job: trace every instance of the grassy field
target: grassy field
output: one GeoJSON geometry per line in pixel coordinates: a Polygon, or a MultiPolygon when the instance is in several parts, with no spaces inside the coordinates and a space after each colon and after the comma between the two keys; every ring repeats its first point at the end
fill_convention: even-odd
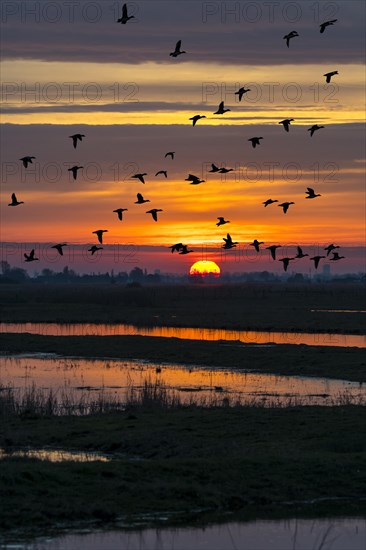
{"type": "Polygon", "coordinates": [[[43,285],[29,284],[0,285],[1,320],[11,322],[54,322],[69,323],[73,322],[128,323],[147,326],[158,325],[272,331],[365,333],[366,326],[362,321],[364,314],[311,312],[312,309],[340,309],[349,310],[366,309],[364,285],[360,283],[344,284],[290,284],[248,283],[227,285],[160,285],[137,288],[115,285],[43,285]]]}
{"type": "Polygon", "coordinates": [[[349,516],[365,513],[366,502],[366,408],[353,406],[332,408],[310,407],[279,409],[247,408],[148,407],[135,406],[123,412],[79,417],[39,417],[28,415],[11,417],[0,425],[0,447],[11,449],[21,446],[107,452],[114,459],[109,462],[69,463],[51,463],[27,458],[8,458],[1,460],[0,479],[0,526],[4,533],[45,531],[52,527],[75,527],[84,521],[113,522],[119,519],[133,523],[143,514],[168,512],[171,521],[191,522],[199,516],[197,509],[205,510],[206,520],[240,517],[286,517],[290,515],[320,514],[349,516]]]}

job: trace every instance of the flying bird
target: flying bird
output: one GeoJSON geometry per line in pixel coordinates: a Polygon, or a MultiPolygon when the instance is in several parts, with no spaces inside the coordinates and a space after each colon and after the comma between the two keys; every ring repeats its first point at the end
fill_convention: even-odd
{"type": "Polygon", "coordinates": [[[295,204],[294,202],[286,202],[279,204],[278,207],[282,207],[285,215],[288,210],[290,205],[295,204]]]}
{"type": "Polygon", "coordinates": [[[180,251],[179,252],[180,255],[184,255],[195,251],[192,250],[188,250],[188,245],[183,245],[180,251]]]}
{"type": "Polygon", "coordinates": [[[309,259],[314,261],[315,269],[317,269],[320,261],[323,258],[325,258],[325,256],[321,256],[320,255],[312,257],[309,259]]]}
{"type": "Polygon", "coordinates": [[[169,156],[171,156],[172,160],[174,160],[174,158],[175,152],[173,151],[169,152],[168,151],[165,155],[165,159],[166,158],[169,156]]]}
{"type": "Polygon", "coordinates": [[[284,271],[286,272],[290,261],[294,260],[296,258],[292,258],[286,257],[278,260],[282,262],[283,262],[284,271]]]}
{"type": "Polygon", "coordinates": [[[237,246],[238,242],[233,242],[232,239],[231,235],[228,232],[226,238],[224,237],[223,239],[225,242],[222,248],[226,249],[230,249],[236,247],[236,244],[237,246]]]}
{"type": "Polygon", "coordinates": [[[331,71],[333,72],[324,73],[326,74],[322,75],[326,77],[326,83],[330,83],[331,81],[332,76],[340,74],[337,72],[339,71],[331,71]]]}
{"type": "Polygon", "coordinates": [[[92,233],[97,235],[98,240],[100,244],[103,244],[103,234],[104,232],[108,232],[108,230],[105,230],[102,229],[94,231],[92,233]]]}
{"type": "Polygon", "coordinates": [[[212,114],[217,114],[222,115],[226,112],[231,111],[231,109],[225,109],[224,106],[224,101],[221,101],[220,103],[217,111],[212,114]]]}
{"type": "Polygon", "coordinates": [[[76,180],[77,178],[77,176],[78,170],[83,168],[83,166],[78,166],[76,165],[72,167],[67,170],[73,173],[73,179],[76,180]]]}
{"type": "Polygon", "coordinates": [[[11,198],[12,202],[7,205],[10,206],[17,206],[21,204],[24,204],[24,201],[18,201],[16,196],[15,193],[12,193],[11,198]]]}
{"type": "Polygon", "coordinates": [[[278,200],[275,200],[269,199],[267,200],[262,203],[264,206],[265,207],[266,207],[271,204],[278,202],[278,200]]]}
{"type": "Polygon", "coordinates": [[[158,209],[154,208],[146,212],[147,214],[151,214],[155,222],[159,221],[158,220],[157,213],[163,211],[162,209],[158,209]]]}
{"type": "Polygon", "coordinates": [[[188,52],[180,50],[182,41],[180,39],[176,44],[174,52],[172,52],[171,51],[170,56],[175,57],[177,57],[182,54],[186,54],[188,52]]]}
{"type": "Polygon", "coordinates": [[[63,256],[63,247],[68,245],[66,244],[68,243],[64,243],[60,244],[57,244],[50,247],[53,248],[57,250],[59,254],[59,255],[63,256]]]}
{"type": "Polygon", "coordinates": [[[320,129],[324,128],[324,126],[320,126],[316,124],[314,125],[306,131],[310,131],[311,132],[310,135],[312,137],[315,131],[319,130],[320,129]]]}
{"type": "Polygon", "coordinates": [[[253,246],[258,254],[260,250],[260,248],[259,248],[261,244],[264,244],[264,242],[260,242],[256,239],[254,239],[253,243],[250,243],[250,246],[253,246]]]}
{"type": "Polygon", "coordinates": [[[286,132],[289,132],[289,127],[291,122],[295,120],[296,119],[290,118],[292,119],[285,119],[279,122],[279,124],[282,124],[286,132]]]}
{"type": "Polygon", "coordinates": [[[331,244],[324,248],[325,251],[327,251],[327,256],[329,256],[329,255],[333,250],[341,248],[338,246],[333,245],[335,244],[331,244]]]}
{"type": "Polygon", "coordinates": [[[169,247],[170,248],[172,253],[176,252],[175,251],[179,252],[183,247],[184,245],[181,243],[177,243],[169,247]]]}
{"type": "Polygon", "coordinates": [[[19,159],[20,160],[21,160],[23,164],[24,168],[27,168],[29,163],[32,164],[32,159],[34,159],[37,157],[33,156],[26,156],[19,159]]]}
{"type": "Polygon", "coordinates": [[[166,177],[164,178],[167,178],[167,171],[165,170],[162,170],[158,171],[155,175],[155,177],[161,174],[162,174],[166,177]]]}
{"type": "Polygon", "coordinates": [[[258,141],[264,138],[262,137],[252,137],[254,138],[250,138],[247,140],[252,142],[252,147],[254,148],[258,145],[260,145],[260,141],[258,141]]]}
{"type": "Polygon", "coordinates": [[[240,102],[244,94],[252,90],[248,89],[245,89],[245,87],[241,87],[236,93],[235,91],[235,95],[237,95],[239,96],[239,100],[240,102]]]}
{"type": "Polygon", "coordinates": [[[219,173],[223,174],[226,173],[233,171],[235,170],[233,169],[228,169],[224,167],[222,167],[219,169],[219,173]]]}
{"type": "Polygon", "coordinates": [[[205,180],[202,180],[198,177],[194,175],[190,174],[189,174],[185,181],[189,181],[191,185],[197,185],[201,183],[205,182],[205,180]]]}
{"type": "Polygon", "coordinates": [[[336,252],[333,252],[333,257],[328,260],[331,261],[336,261],[346,258],[343,256],[338,256],[340,255],[336,252]]]}
{"type": "Polygon", "coordinates": [[[148,173],[140,173],[136,174],[130,177],[133,179],[139,179],[144,185],[145,183],[144,176],[148,175],[146,174],[148,173]]]}
{"type": "Polygon", "coordinates": [[[93,255],[94,255],[96,251],[104,249],[102,248],[104,247],[99,247],[95,245],[92,246],[92,247],[87,250],[92,253],[90,254],[93,255]]]}
{"type": "Polygon", "coordinates": [[[202,115],[196,115],[192,117],[188,120],[192,120],[193,122],[192,121],[193,126],[195,126],[198,120],[203,119],[201,118],[206,118],[206,116],[202,115]]]}
{"type": "Polygon", "coordinates": [[[146,199],[143,198],[142,194],[138,193],[137,194],[137,202],[136,200],[135,204],[142,204],[148,202],[150,202],[150,200],[146,199]]]}
{"type": "Polygon", "coordinates": [[[309,188],[308,186],[307,191],[304,192],[309,196],[304,197],[307,199],[311,199],[322,196],[321,194],[316,194],[313,188],[309,188]]]}
{"type": "Polygon", "coordinates": [[[78,140],[81,141],[82,141],[82,138],[86,136],[82,134],[76,134],[69,136],[73,141],[73,146],[76,150],[78,140]]]}
{"type": "Polygon", "coordinates": [[[220,171],[220,167],[219,169],[215,164],[212,163],[211,166],[211,170],[208,171],[214,173],[215,173],[220,171]]]}
{"type": "Polygon", "coordinates": [[[295,258],[299,259],[303,258],[310,255],[307,254],[304,254],[301,247],[299,246],[297,246],[297,254],[295,258]]]}
{"type": "Polygon", "coordinates": [[[290,38],[291,39],[300,35],[296,32],[298,31],[291,31],[291,32],[283,37],[283,39],[286,39],[286,42],[288,49],[289,47],[290,38]]]}
{"type": "Polygon", "coordinates": [[[123,218],[123,212],[129,210],[126,208],[119,208],[112,211],[115,213],[117,213],[118,217],[118,218],[121,222],[123,218]]]}
{"type": "Polygon", "coordinates": [[[273,245],[265,248],[268,250],[269,250],[273,260],[276,260],[276,252],[277,248],[281,247],[281,245],[273,245]]]}
{"type": "Polygon", "coordinates": [[[224,217],[217,217],[218,221],[219,220],[216,224],[217,228],[218,227],[225,224],[230,223],[230,221],[229,220],[225,220],[224,217]]]}
{"type": "Polygon", "coordinates": [[[335,25],[333,24],[339,20],[336,19],[334,20],[330,20],[325,22],[321,24],[320,25],[320,33],[324,33],[326,27],[333,25],[335,25]]]}
{"type": "Polygon", "coordinates": [[[117,22],[122,24],[126,24],[130,19],[135,18],[134,16],[128,16],[127,5],[126,3],[125,3],[122,8],[122,17],[117,20],[117,22]]]}
{"type": "Polygon", "coordinates": [[[26,253],[24,253],[25,261],[26,262],[39,261],[39,258],[36,258],[35,255],[35,251],[36,250],[32,249],[29,255],[26,253]]]}

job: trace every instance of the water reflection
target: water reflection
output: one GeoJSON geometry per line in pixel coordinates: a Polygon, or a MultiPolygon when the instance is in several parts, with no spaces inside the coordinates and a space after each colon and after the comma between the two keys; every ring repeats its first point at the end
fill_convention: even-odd
{"type": "Polygon", "coordinates": [[[7,333],[24,333],[39,334],[47,336],[83,336],[92,335],[96,336],[137,335],[156,337],[162,337],[211,341],[226,340],[259,345],[271,342],[275,344],[301,344],[321,346],[352,347],[366,347],[366,335],[353,335],[322,333],[277,332],[243,331],[219,329],[197,328],[165,327],[137,327],[133,325],[119,324],[93,324],[89,323],[71,324],[45,323],[0,323],[0,332],[7,333]]]}
{"type": "Polygon", "coordinates": [[[6,458],[32,458],[44,461],[55,462],[70,462],[68,461],[77,462],[107,462],[111,459],[98,453],[84,452],[75,452],[51,449],[40,449],[36,450],[32,449],[25,449],[9,451],[0,448],[0,460],[6,458]]]}
{"type": "MultiPolygon", "coordinates": [[[[344,519],[302,520],[292,519],[290,520],[264,521],[253,521],[246,523],[230,523],[222,525],[215,525],[204,528],[154,529],[147,529],[140,531],[125,531],[93,532],[86,534],[72,534],[52,539],[38,541],[32,544],[16,545],[23,550],[163,550],[365,550],[365,519],[344,519]]],[[[6,545],[2,548],[9,550],[16,547],[6,545]]]]}
{"type": "Polygon", "coordinates": [[[178,392],[182,402],[191,402],[193,395],[198,402],[197,394],[202,401],[207,400],[214,394],[223,399],[227,396],[248,401],[256,400],[265,404],[286,403],[294,399],[300,400],[306,397],[306,404],[332,405],[346,391],[348,398],[366,401],[366,390],[362,384],[343,380],[326,379],[251,373],[243,369],[205,368],[201,366],[169,364],[153,364],[140,360],[132,361],[109,359],[65,358],[26,356],[21,356],[0,356],[0,384],[12,387],[20,391],[36,386],[47,391],[51,389],[60,394],[64,392],[72,392],[79,395],[104,392],[123,401],[132,387],[137,389],[142,388],[146,380],[159,381],[164,388],[178,392]]]}

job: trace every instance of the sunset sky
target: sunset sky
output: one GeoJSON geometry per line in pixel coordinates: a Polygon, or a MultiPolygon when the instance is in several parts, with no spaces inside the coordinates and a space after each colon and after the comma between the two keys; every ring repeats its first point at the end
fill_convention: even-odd
{"type": "MultiPolygon", "coordinates": [[[[364,270],[365,225],[364,40],[365,3],[360,1],[318,2],[260,2],[140,1],[128,3],[129,13],[136,16],[125,25],[115,23],[122,12],[123,2],[102,1],[98,2],[2,2],[2,156],[1,215],[2,259],[27,269],[75,267],[78,271],[129,270],[136,266],[184,274],[195,260],[210,258],[229,271],[271,270],[282,274],[282,263],[270,260],[267,251],[258,258],[249,243],[256,239],[268,245],[280,243],[286,256],[297,243],[312,255],[333,242],[347,258],[332,265],[332,273],[364,270]],[[91,259],[81,247],[96,243],[92,230],[109,229],[104,238],[107,248],[91,259]],[[77,251],[62,258],[45,251],[49,245],[65,241],[77,251]],[[276,203],[264,209],[262,202],[269,198],[295,202],[285,216],[276,203]],[[194,252],[187,256],[172,255],[168,247],[177,242],[187,243],[194,252]],[[41,252],[41,263],[24,264],[22,253],[34,247],[41,252]],[[239,247],[224,254],[220,248],[228,230],[239,247]],[[235,169],[226,175],[208,173],[211,163],[235,169]],[[176,58],[168,56],[180,38],[187,53],[176,58]],[[207,181],[195,186],[184,180],[191,172],[207,181]],[[222,116],[213,114],[222,99],[231,111],[222,116]],[[69,135],[77,133],[87,135],[75,150],[69,135]],[[84,167],[74,182],[67,169],[76,164],[84,167]],[[7,207],[13,191],[24,204],[14,208],[7,207]],[[157,223],[145,212],[153,207],[162,209],[157,223]],[[240,102],[234,93],[242,85],[251,90],[240,102]],[[278,122],[286,118],[295,118],[288,134],[278,122]],[[294,30],[300,34],[287,47],[283,36],[294,30]],[[310,200],[304,199],[307,186],[323,196],[310,200]],[[320,34],[319,24],[332,18],[338,21],[320,34]],[[248,138],[263,135],[261,145],[253,150],[248,138]],[[131,178],[137,172],[147,172],[145,185],[131,178]],[[26,170],[20,158],[29,155],[37,157],[26,170]],[[138,192],[151,201],[143,205],[134,204],[138,192]],[[194,128],[189,118],[196,114],[206,115],[194,128]],[[232,223],[216,228],[217,216],[223,216],[232,223]],[[339,72],[328,85],[323,74],[335,70],[339,72]],[[314,123],[325,126],[311,137],[308,130],[314,123]],[[122,223],[112,210],[127,207],[122,223]],[[158,170],[167,170],[168,178],[154,176],[158,170]],[[167,151],[176,151],[174,160],[163,157],[167,151]],[[113,250],[124,250],[119,263],[113,250]]],[[[290,267],[305,273],[313,266],[306,258],[290,267]]]]}

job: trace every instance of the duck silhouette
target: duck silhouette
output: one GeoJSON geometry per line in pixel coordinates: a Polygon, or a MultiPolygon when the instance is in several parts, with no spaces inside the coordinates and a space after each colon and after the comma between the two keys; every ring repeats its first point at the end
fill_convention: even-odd
{"type": "Polygon", "coordinates": [[[339,20],[336,19],[334,20],[330,20],[325,22],[321,24],[320,25],[320,33],[324,33],[326,27],[333,25],[335,25],[333,24],[339,20]]]}
{"type": "Polygon", "coordinates": [[[206,116],[202,115],[196,115],[192,117],[188,120],[192,120],[193,122],[192,121],[193,126],[195,126],[198,120],[203,119],[201,118],[206,118],[206,116]]]}
{"type": "Polygon", "coordinates": [[[331,71],[333,72],[324,73],[326,74],[322,75],[326,77],[326,83],[330,83],[331,82],[331,78],[335,75],[338,75],[339,74],[338,71],[331,71]]]}
{"type": "Polygon", "coordinates": [[[29,254],[25,253],[24,252],[25,262],[39,261],[39,258],[36,258],[35,255],[35,251],[33,248],[29,254]]]}
{"type": "Polygon", "coordinates": [[[282,124],[286,132],[289,132],[289,127],[291,122],[295,120],[296,119],[290,118],[292,119],[285,119],[279,122],[279,124],[282,124]]]}
{"type": "Polygon", "coordinates": [[[11,198],[12,202],[7,205],[10,206],[17,206],[25,203],[22,201],[18,201],[15,193],[12,193],[11,198]]]}
{"type": "Polygon", "coordinates": [[[150,202],[150,200],[146,199],[143,198],[142,194],[138,193],[137,194],[137,202],[136,200],[135,204],[143,204],[147,202],[150,202]]]}
{"type": "Polygon", "coordinates": [[[333,252],[333,257],[328,260],[331,261],[336,261],[346,258],[343,256],[338,256],[340,255],[336,252],[333,252]]]}
{"type": "Polygon", "coordinates": [[[317,255],[318,256],[311,257],[310,260],[314,261],[315,270],[316,268],[317,270],[320,260],[325,258],[325,256],[317,255]]]}
{"type": "Polygon", "coordinates": [[[223,174],[228,173],[232,171],[234,171],[234,169],[231,169],[230,167],[230,169],[223,167],[219,169],[219,173],[223,174]]]}
{"type": "Polygon", "coordinates": [[[234,94],[239,96],[239,102],[241,101],[244,94],[252,90],[248,89],[245,89],[245,87],[241,87],[237,92],[234,92],[236,93],[234,94]]]}
{"type": "Polygon", "coordinates": [[[217,217],[218,221],[219,220],[216,224],[217,228],[218,227],[225,224],[230,223],[232,223],[228,220],[225,220],[224,217],[217,217]]]}
{"type": "Polygon", "coordinates": [[[320,126],[316,124],[314,125],[306,131],[310,131],[311,132],[310,135],[312,137],[315,131],[319,130],[323,128],[324,128],[324,126],[320,126]]]}
{"type": "Polygon", "coordinates": [[[169,247],[170,248],[172,253],[176,252],[175,251],[179,252],[183,247],[184,246],[183,243],[177,243],[169,247]]]}
{"type": "Polygon", "coordinates": [[[78,139],[81,143],[83,137],[85,137],[85,135],[81,134],[76,134],[69,136],[73,141],[73,146],[76,150],[77,146],[78,139]]]}
{"type": "Polygon", "coordinates": [[[335,244],[331,244],[324,248],[325,251],[327,251],[327,256],[329,256],[329,255],[333,250],[341,248],[338,246],[333,245],[335,244]]]}
{"type": "Polygon", "coordinates": [[[309,196],[304,197],[307,199],[314,199],[314,198],[322,196],[321,194],[316,194],[313,188],[309,188],[308,186],[307,191],[304,192],[309,196]]]}
{"type": "Polygon", "coordinates": [[[57,249],[56,250],[58,251],[59,255],[63,256],[63,248],[64,246],[68,246],[67,243],[62,243],[51,246],[51,248],[57,249]]]}
{"type": "Polygon", "coordinates": [[[174,52],[171,52],[169,55],[173,57],[177,57],[182,54],[186,54],[188,52],[180,50],[182,41],[180,40],[178,41],[177,41],[174,52]]]}
{"type": "Polygon", "coordinates": [[[224,101],[221,101],[218,108],[216,112],[212,113],[221,115],[226,114],[224,113],[232,110],[228,109],[225,109],[224,106],[224,101]]]}
{"type": "Polygon", "coordinates": [[[135,18],[134,16],[128,16],[127,6],[126,2],[122,7],[122,17],[117,20],[117,22],[122,24],[126,24],[130,19],[135,18]]]}
{"type": "Polygon", "coordinates": [[[299,246],[297,246],[297,254],[295,258],[299,259],[303,258],[310,255],[307,254],[304,254],[301,247],[299,246]]]}
{"type": "Polygon", "coordinates": [[[100,244],[103,244],[103,234],[104,232],[108,232],[108,230],[105,230],[102,229],[94,231],[92,233],[97,235],[98,240],[100,244]]]}
{"type": "Polygon", "coordinates": [[[117,213],[118,217],[118,218],[121,222],[123,218],[123,213],[124,211],[128,211],[128,209],[126,208],[119,208],[112,211],[115,213],[117,213]]]}
{"type": "Polygon", "coordinates": [[[185,181],[189,181],[191,185],[197,185],[201,183],[205,182],[205,180],[202,180],[198,177],[194,175],[190,174],[189,174],[185,181]]]}
{"type": "Polygon", "coordinates": [[[34,156],[26,156],[19,159],[20,160],[21,160],[23,164],[24,168],[27,168],[29,163],[32,164],[32,160],[37,158],[34,156]]]}
{"type": "Polygon", "coordinates": [[[67,170],[73,173],[73,179],[76,180],[77,178],[77,176],[78,170],[83,169],[83,166],[78,166],[76,165],[72,167],[67,170]]]}
{"type": "Polygon", "coordinates": [[[262,137],[252,137],[254,138],[250,138],[247,140],[252,142],[252,147],[254,148],[258,145],[260,145],[260,141],[258,141],[264,138],[262,137]]]}
{"type": "Polygon", "coordinates": [[[296,32],[298,31],[291,31],[291,32],[283,37],[283,39],[286,39],[286,43],[288,48],[289,48],[289,44],[291,39],[295,37],[297,37],[300,35],[296,32]]]}
{"type": "Polygon", "coordinates": [[[268,247],[265,248],[270,251],[271,256],[273,260],[276,260],[276,250],[282,246],[280,245],[272,245],[268,247]]]}
{"type": "Polygon", "coordinates": [[[228,232],[226,238],[224,237],[223,239],[225,242],[222,248],[227,249],[235,248],[238,243],[239,242],[233,242],[231,235],[228,232]]]}
{"type": "Polygon", "coordinates": [[[264,242],[260,242],[256,239],[253,239],[255,240],[251,243],[250,244],[251,247],[252,245],[258,254],[260,250],[260,245],[263,244],[264,244],[264,242]]]}
{"type": "Polygon", "coordinates": [[[179,252],[180,255],[184,255],[195,251],[192,250],[188,250],[188,245],[183,245],[179,252]]]}
{"type": "Polygon", "coordinates": [[[92,253],[90,254],[93,255],[99,250],[102,250],[103,248],[104,247],[99,247],[95,245],[92,245],[94,246],[90,246],[92,247],[87,250],[92,253]]]}
{"type": "Polygon", "coordinates": [[[278,202],[278,200],[275,200],[269,199],[267,200],[262,203],[265,206],[263,207],[267,207],[267,206],[272,204],[278,202]]]}
{"type": "Polygon", "coordinates": [[[291,261],[295,259],[296,258],[285,257],[281,259],[279,259],[279,261],[283,262],[283,266],[285,273],[287,270],[288,266],[290,262],[291,261]]]}
{"type": "Polygon", "coordinates": [[[158,213],[163,211],[162,209],[158,209],[154,208],[146,212],[147,214],[151,214],[154,221],[157,222],[158,220],[157,212],[158,213]]]}
{"type": "Polygon", "coordinates": [[[165,159],[166,158],[169,156],[171,156],[171,159],[174,160],[174,158],[175,152],[173,151],[169,152],[168,151],[165,155],[165,159]]]}
{"type": "Polygon", "coordinates": [[[147,173],[140,173],[136,174],[130,177],[133,179],[137,179],[143,183],[144,185],[145,183],[144,177],[145,175],[146,177],[147,173]]]}
{"type": "Polygon", "coordinates": [[[214,173],[219,172],[220,170],[220,168],[216,166],[216,165],[212,163],[211,166],[211,170],[209,170],[209,172],[214,173]]]}
{"type": "Polygon", "coordinates": [[[166,177],[164,178],[167,178],[167,171],[165,170],[162,170],[158,171],[155,175],[155,177],[161,174],[162,174],[166,177]]]}
{"type": "Polygon", "coordinates": [[[289,206],[295,204],[294,202],[285,202],[280,204],[279,203],[278,207],[282,207],[283,209],[284,214],[286,214],[289,208],[289,206]]]}

